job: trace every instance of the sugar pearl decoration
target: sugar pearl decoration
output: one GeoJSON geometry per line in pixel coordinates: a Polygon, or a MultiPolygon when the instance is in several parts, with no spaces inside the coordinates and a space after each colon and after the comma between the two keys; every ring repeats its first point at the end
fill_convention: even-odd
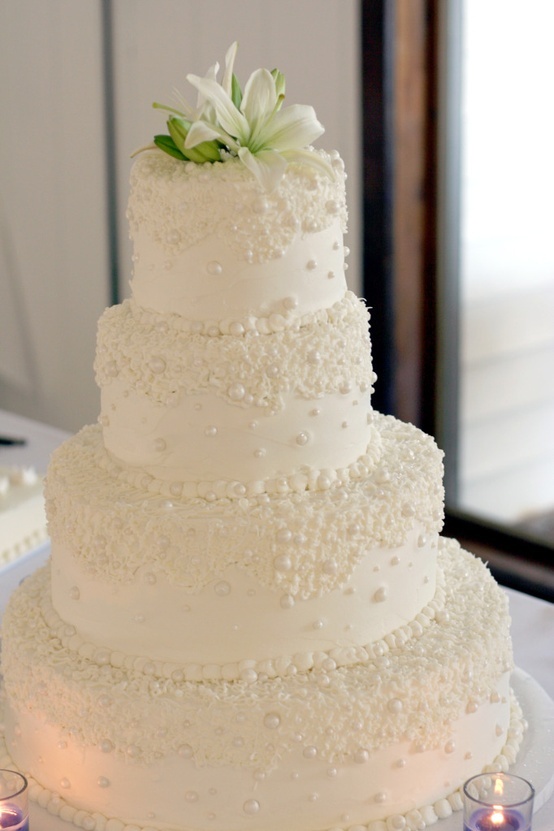
{"type": "Polygon", "coordinates": [[[217,276],[221,274],[223,270],[222,266],[219,262],[214,260],[207,263],[206,269],[209,274],[213,276],[217,276]]]}
{"type": "Polygon", "coordinates": [[[303,431],[296,436],[296,443],[300,446],[305,446],[309,441],[309,435],[307,432],[303,431]]]}
{"type": "Polygon", "coordinates": [[[207,437],[214,437],[217,435],[218,431],[217,427],[212,425],[211,425],[206,428],[204,432],[207,437]]]}
{"type": "Polygon", "coordinates": [[[267,714],[264,718],[264,726],[269,729],[273,730],[278,728],[280,725],[281,719],[278,713],[273,712],[267,714]]]}
{"type": "Polygon", "coordinates": [[[385,587],[379,587],[381,588],[377,589],[373,596],[373,600],[376,602],[384,602],[387,598],[387,591],[385,587]]]}
{"type": "Polygon", "coordinates": [[[312,271],[316,269],[317,267],[317,262],[315,259],[311,259],[307,262],[306,266],[308,270],[312,271]]]}
{"type": "Polygon", "coordinates": [[[219,597],[223,597],[229,595],[231,591],[231,585],[226,581],[219,581],[214,587],[215,594],[219,597]]]}
{"type": "Polygon", "coordinates": [[[260,810],[260,803],[254,799],[250,799],[245,802],[243,806],[244,813],[251,815],[257,814],[260,810]]]}
{"type": "Polygon", "coordinates": [[[97,783],[100,788],[106,788],[110,786],[110,781],[107,777],[101,776],[97,778],[97,783]]]}
{"type": "Polygon", "coordinates": [[[235,401],[239,401],[243,399],[246,393],[245,387],[241,383],[237,383],[230,386],[228,392],[230,398],[235,401]]]}

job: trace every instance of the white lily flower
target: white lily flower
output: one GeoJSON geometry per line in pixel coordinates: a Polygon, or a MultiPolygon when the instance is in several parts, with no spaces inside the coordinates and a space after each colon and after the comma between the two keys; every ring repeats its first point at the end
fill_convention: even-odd
{"type": "MultiPolygon", "coordinates": [[[[283,175],[288,162],[305,162],[333,177],[333,169],[326,160],[309,149],[310,144],[323,133],[324,129],[317,119],[313,107],[306,105],[295,105],[281,109],[284,96],[284,76],[276,70],[272,73],[265,69],[259,69],[252,73],[242,95],[233,72],[238,43],[233,43],[226,53],[222,84],[217,82],[218,64],[211,68],[205,77],[188,74],[186,79],[198,90],[198,104],[195,112],[183,101],[183,115],[190,124],[184,143],[180,145],[183,155],[206,142],[216,142],[222,159],[235,156],[250,170],[264,190],[271,191],[277,186],[283,175]]],[[[157,144],[164,149],[168,149],[161,143],[157,144]]]]}

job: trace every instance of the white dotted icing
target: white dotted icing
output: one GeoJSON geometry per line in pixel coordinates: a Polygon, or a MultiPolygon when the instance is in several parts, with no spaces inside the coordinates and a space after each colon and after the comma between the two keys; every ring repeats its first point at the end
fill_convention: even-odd
{"type": "Polygon", "coordinates": [[[130,389],[137,390],[159,406],[174,404],[184,395],[197,395],[208,391],[224,398],[229,403],[244,407],[252,403],[278,412],[282,407],[282,395],[291,391],[307,399],[354,386],[366,390],[373,381],[367,308],[349,291],[342,300],[331,307],[296,320],[294,325],[284,316],[254,319],[241,321],[242,334],[233,335],[231,323],[207,323],[201,332],[190,322],[177,315],[165,315],[141,311],[132,300],[105,310],[98,324],[98,345],[95,363],[96,379],[100,387],[108,385],[116,378],[127,383],[130,389]],[[260,332],[265,333],[263,338],[249,337],[260,332]]]}
{"type": "MultiPolygon", "coordinates": [[[[298,652],[293,655],[284,654],[277,659],[256,660],[246,658],[241,662],[222,664],[208,664],[194,663],[182,664],[145,658],[139,655],[126,654],[99,647],[83,639],[72,626],[64,622],[53,608],[49,592],[50,580],[50,569],[48,565],[36,579],[40,596],[41,614],[52,634],[67,650],[83,657],[90,658],[100,665],[110,664],[115,667],[123,666],[136,672],[163,679],[173,679],[178,676],[190,681],[222,680],[256,682],[261,675],[273,678],[282,675],[313,670],[331,671],[339,667],[363,664],[382,658],[390,652],[420,638],[433,621],[438,622],[446,601],[442,568],[438,567],[436,592],[433,599],[421,609],[412,621],[371,643],[357,646],[336,646],[329,650],[298,652]]],[[[214,586],[214,592],[222,598],[230,593],[232,587],[225,581],[221,581],[214,586]]],[[[388,702],[388,710],[401,709],[402,703],[398,698],[388,702]]],[[[318,620],[312,625],[317,629],[323,628],[325,622],[318,620]]]]}
{"type": "MultiPolygon", "coordinates": [[[[131,172],[131,190],[127,215],[131,234],[145,233],[162,247],[169,259],[214,233],[247,262],[261,262],[280,257],[299,233],[314,233],[329,227],[338,215],[345,232],[347,216],[344,188],[344,168],[339,156],[333,158],[334,178],[319,173],[307,165],[289,164],[279,185],[275,191],[260,198],[260,188],[253,176],[238,160],[230,159],[223,163],[201,165],[182,163],[157,150],[141,153],[136,159],[131,172]]],[[[217,274],[217,263],[210,263],[211,274],[217,274]]],[[[312,151],[331,159],[324,151],[312,151]]]]}
{"type": "Polygon", "coordinates": [[[344,583],[369,547],[401,545],[416,522],[433,535],[441,529],[443,514],[442,455],[433,440],[415,428],[390,417],[376,416],[374,425],[383,447],[380,462],[363,460],[344,471],[327,471],[327,490],[292,492],[286,487],[270,498],[267,492],[252,493],[247,485],[244,496],[230,498],[227,484],[219,492],[219,483],[206,483],[202,496],[187,497],[182,490],[110,461],[102,445],[100,427],[88,427],[62,445],[52,456],[46,487],[46,502],[51,539],[76,557],[88,573],[106,582],[134,581],[137,569],[144,566],[144,551],[148,552],[150,572],[162,572],[171,580],[195,592],[221,576],[229,565],[238,565],[263,585],[303,599],[323,594],[344,583]],[[290,561],[290,568],[276,568],[276,559],[284,554],[290,561]]]}

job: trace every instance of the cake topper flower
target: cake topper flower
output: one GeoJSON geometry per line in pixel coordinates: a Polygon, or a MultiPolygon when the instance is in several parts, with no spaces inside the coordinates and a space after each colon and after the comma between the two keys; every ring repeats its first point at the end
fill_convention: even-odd
{"type": "Polygon", "coordinates": [[[242,91],[233,69],[238,43],[233,43],[226,53],[224,73],[221,84],[217,81],[219,66],[216,62],[204,78],[190,73],[186,78],[198,91],[197,107],[193,108],[183,99],[179,97],[180,110],[154,102],[154,107],[170,112],[167,124],[169,135],[156,135],[153,142],[156,146],[174,157],[199,163],[221,161],[236,156],[254,176],[264,190],[271,191],[277,186],[289,161],[300,161],[308,163],[332,177],[334,172],[328,162],[308,146],[324,132],[311,105],[282,106],[285,95],[285,77],[279,70],[259,69],[253,72],[242,91]]]}

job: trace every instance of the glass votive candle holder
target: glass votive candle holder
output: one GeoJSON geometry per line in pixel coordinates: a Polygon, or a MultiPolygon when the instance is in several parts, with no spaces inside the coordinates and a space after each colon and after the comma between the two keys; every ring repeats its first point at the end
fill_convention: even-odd
{"type": "Polygon", "coordinates": [[[28,784],[26,778],[21,774],[12,770],[0,769],[0,831],[28,831],[29,827],[28,792],[28,784]]]}
{"type": "Polygon", "coordinates": [[[463,831],[530,831],[533,811],[534,790],[531,784],[521,777],[500,772],[482,774],[472,777],[463,786],[463,831]]]}

